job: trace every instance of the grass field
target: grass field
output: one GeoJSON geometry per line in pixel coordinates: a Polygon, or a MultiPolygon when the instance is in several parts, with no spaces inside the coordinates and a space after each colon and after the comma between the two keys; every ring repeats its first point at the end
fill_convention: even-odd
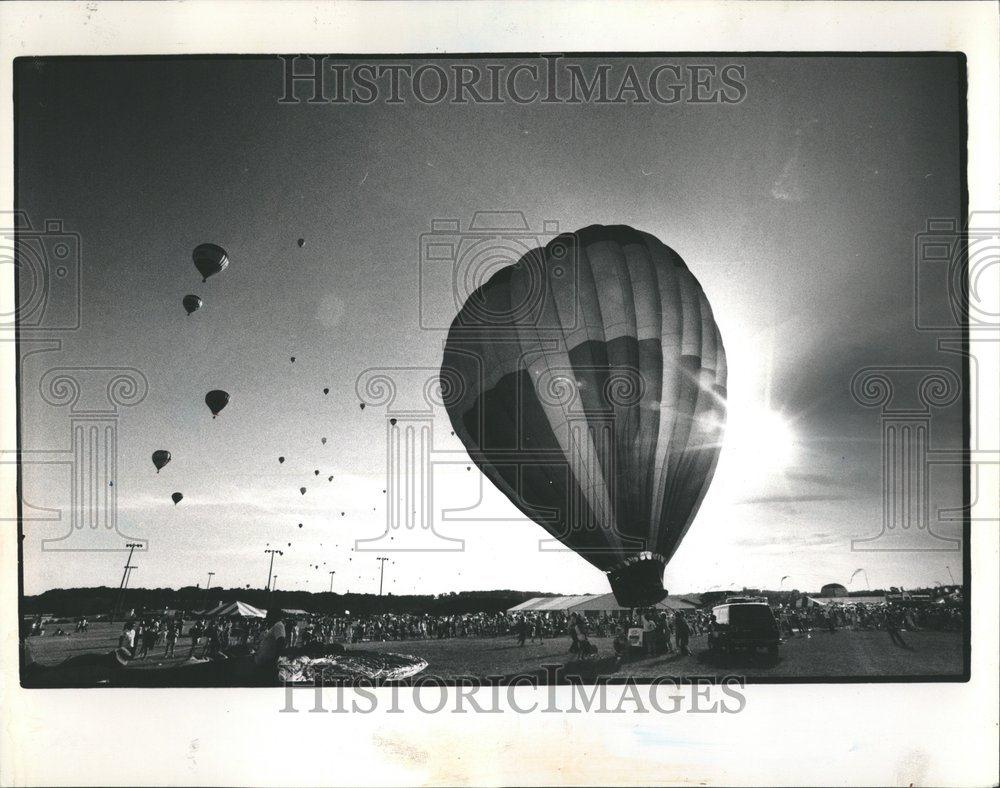
{"type": "MultiPolygon", "coordinates": [[[[691,639],[689,656],[670,654],[628,661],[617,671],[607,658],[613,655],[610,638],[595,638],[601,674],[620,679],[630,676],[638,678],[739,675],[760,680],[820,680],[833,677],[872,678],[887,676],[912,676],[959,677],[963,669],[962,633],[952,632],[905,632],[903,636],[912,649],[893,646],[887,633],[843,630],[834,633],[814,632],[810,637],[794,636],[782,644],[776,662],[761,654],[718,657],[708,653],[703,635],[691,639]]],[[[561,664],[571,661],[568,637],[518,646],[514,637],[365,642],[349,649],[410,654],[428,661],[426,673],[446,679],[463,676],[488,677],[540,672],[545,664],[561,664]]],[[[89,633],[31,638],[29,642],[36,663],[54,667],[69,658],[105,654],[116,647],[120,624],[92,624],[89,633]]],[[[145,671],[181,666],[186,660],[191,644],[186,636],[177,643],[175,659],[164,659],[164,645],[156,646],[148,659],[133,661],[125,670],[124,683],[133,671],[145,671]]]]}

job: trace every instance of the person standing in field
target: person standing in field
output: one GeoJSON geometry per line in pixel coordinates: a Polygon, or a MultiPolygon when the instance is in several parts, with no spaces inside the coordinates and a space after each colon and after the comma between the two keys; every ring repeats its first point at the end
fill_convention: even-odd
{"type": "Polygon", "coordinates": [[[680,612],[676,612],[674,618],[674,624],[677,647],[682,655],[690,655],[689,647],[690,628],[685,618],[680,612]]]}
{"type": "Polygon", "coordinates": [[[884,626],[890,637],[892,643],[905,649],[912,650],[912,648],[902,637],[899,631],[904,620],[902,612],[897,610],[890,609],[886,611],[884,626]]]}
{"type": "Polygon", "coordinates": [[[169,621],[167,625],[166,634],[166,647],[164,657],[167,658],[173,658],[177,635],[177,629],[175,621],[169,621]]]}

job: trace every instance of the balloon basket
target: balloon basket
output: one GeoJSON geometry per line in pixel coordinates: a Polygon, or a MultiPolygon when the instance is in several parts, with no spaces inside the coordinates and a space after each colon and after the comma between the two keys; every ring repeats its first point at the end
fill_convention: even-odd
{"type": "Polygon", "coordinates": [[[666,564],[658,558],[636,557],[608,572],[609,582],[617,602],[624,607],[634,608],[652,606],[661,601],[668,593],[663,587],[663,575],[666,564]]]}

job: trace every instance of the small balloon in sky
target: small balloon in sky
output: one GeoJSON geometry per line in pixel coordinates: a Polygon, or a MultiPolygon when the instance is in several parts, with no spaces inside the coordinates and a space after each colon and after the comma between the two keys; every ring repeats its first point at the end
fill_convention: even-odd
{"type": "Polygon", "coordinates": [[[301,529],[303,526],[302,522],[297,525],[299,526],[297,527],[301,529]]]}
{"type": "Polygon", "coordinates": [[[342,511],[341,514],[341,516],[345,516],[345,512],[342,511]]]}
{"type": "Polygon", "coordinates": [[[291,363],[293,363],[296,361],[296,357],[295,356],[291,356],[290,359],[291,363]]]}
{"type": "Polygon", "coordinates": [[[326,437],[322,437],[321,440],[321,442],[324,446],[327,442],[327,438],[326,437]]]}
{"type": "Polygon", "coordinates": [[[306,489],[305,487],[301,487],[300,490],[300,494],[304,495],[306,491],[306,489]]]}
{"type": "Polygon", "coordinates": [[[205,243],[197,246],[192,253],[192,258],[197,269],[203,277],[203,283],[210,277],[223,271],[228,267],[229,259],[225,250],[219,246],[211,243],[205,243]]]}
{"type": "Polygon", "coordinates": [[[169,451],[160,449],[153,452],[152,457],[152,461],[158,473],[163,467],[169,463],[171,459],[171,455],[169,451]]]}
{"type": "Polygon", "coordinates": [[[230,394],[223,390],[212,390],[205,395],[205,402],[211,411],[214,418],[226,407],[230,400],[230,394]]]}
{"type": "Polygon", "coordinates": [[[300,238],[296,241],[299,248],[305,247],[304,246],[305,242],[304,238],[300,238]]]}
{"type": "Polygon", "coordinates": [[[182,493],[178,492],[174,492],[171,496],[173,502],[176,506],[184,497],[182,493]]]}
{"type": "Polygon", "coordinates": [[[314,475],[317,476],[319,475],[319,471],[317,468],[314,472],[314,475]]]}
{"type": "Polygon", "coordinates": [[[192,314],[203,306],[203,301],[198,295],[188,294],[182,300],[182,304],[188,316],[192,314]]]}
{"type": "Polygon", "coordinates": [[[390,423],[393,427],[394,426],[397,424],[397,419],[395,418],[390,418],[390,423]]]}
{"type": "Polygon", "coordinates": [[[360,409],[363,410],[365,409],[366,403],[364,402],[360,402],[359,405],[360,409]]]}
{"type": "Polygon", "coordinates": [[[329,388],[327,387],[326,386],[323,390],[324,395],[328,395],[329,393],[329,388]]]}
{"type": "Polygon", "coordinates": [[[332,475],[328,477],[328,481],[332,482],[334,477],[332,475]]]}
{"type": "Polygon", "coordinates": [[[285,460],[285,457],[283,456],[279,456],[278,458],[279,464],[283,464],[285,460]]]}

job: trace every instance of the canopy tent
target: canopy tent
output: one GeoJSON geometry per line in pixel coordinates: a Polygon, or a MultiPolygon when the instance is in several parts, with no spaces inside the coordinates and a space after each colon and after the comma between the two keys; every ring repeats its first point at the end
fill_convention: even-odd
{"type": "Polygon", "coordinates": [[[236,601],[229,603],[223,603],[204,614],[207,617],[221,617],[266,618],[266,611],[240,601],[236,601]]]}
{"type": "Polygon", "coordinates": [[[306,611],[302,609],[296,609],[284,608],[280,611],[287,616],[295,618],[300,618],[309,616],[310,614],[306,611]]]}

